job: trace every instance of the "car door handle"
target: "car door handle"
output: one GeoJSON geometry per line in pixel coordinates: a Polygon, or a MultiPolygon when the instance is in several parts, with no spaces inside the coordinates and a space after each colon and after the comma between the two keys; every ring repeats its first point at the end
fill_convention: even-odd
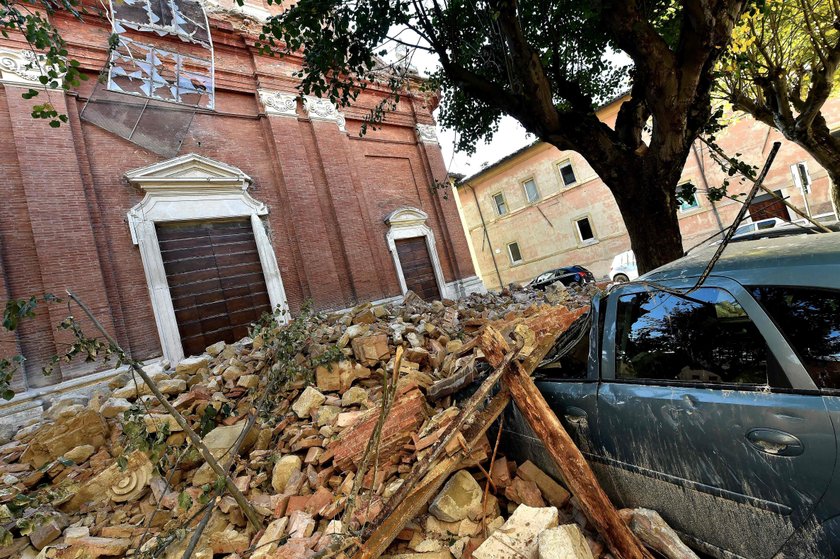
{"type": "Polygon", "coordinates": [[[779,430],[766,428],[757,428],[748,432],[746,435],[747,440],[756,448],[760,451],[769,454],[777,456],[794,456],[801,455],[804,451],[804,446],[798,438],[788,433],[779,430]]]}

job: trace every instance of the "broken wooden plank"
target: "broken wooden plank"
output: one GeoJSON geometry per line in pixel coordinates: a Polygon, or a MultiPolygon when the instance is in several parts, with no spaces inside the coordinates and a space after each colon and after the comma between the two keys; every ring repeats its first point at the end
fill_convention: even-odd
{"type": "MultiPolygon", "coordinates": [[[[561,474],[578,501],[583,511],[607,543],[613,555],[618,559],[653,559],[651,555],[622,520],[598,482],[588,464],[544,398],[523,366],[518,361],[508,361],[503,382],[510,390],[512,398],[557,465],[561,474]]],[[[563,332],[588,309],[579,309],[563,313],[547,315],[546,320],[552,321],[552,326],[543,328],[536,320],[528,325],[536,332],[563,332]]],[[[510,350],[509,346],[501,336],[493,337],[482,337],[480,345],[489,362],[495,366],[503,363],[510,350]]]]}
{"type": "Polygon", "coordinates": [[[629,526],[635,535],[639,537],[647,546],[656,551],[668,559],[699,559],[697,555],[686,545],[682,542],[677,534],[656,511],[642,508],[624,509],[619,511],[619,515],[629,526]]]}

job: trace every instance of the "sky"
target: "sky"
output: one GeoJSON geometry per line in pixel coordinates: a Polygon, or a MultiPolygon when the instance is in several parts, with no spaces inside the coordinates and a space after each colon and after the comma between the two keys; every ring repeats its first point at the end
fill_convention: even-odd
{"type": "Polygon", "coordinates": [[[456,152],[454,148],[456,133],[452,130],[444,130],[438,125],[437,132],[447,169],[451,173],[459,173],[469,176],[473,174],[530,143],[534,141],[534,136],[526,133],[523,127],[512,117],[504,116],[500,122],[499,129],[489,144],[481,142],[477,145],[475,154],[470,156],[462,152],[456,152]]]}

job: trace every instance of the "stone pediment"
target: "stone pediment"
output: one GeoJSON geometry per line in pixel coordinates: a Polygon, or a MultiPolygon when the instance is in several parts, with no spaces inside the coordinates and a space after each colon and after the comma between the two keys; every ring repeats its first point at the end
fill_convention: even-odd
{"type": "Polygon", "coordinates": [[[406,227],[425,224],[428,214],[422,210],[412,207],[401,207],[389,214],[384,220],[386,224],[395,227],[406,227]]]}
{"type": "Polygon", "coordinates": [[[182,156],[130,171],[125,174],[126,179],[133,185],[137,186],[145,191],[152,190],[194,188],[235,188],[243,190],[247,189],[251,182],[251,178],[238,168],[212,159],[195,154],[187,154],[182,156]]]}

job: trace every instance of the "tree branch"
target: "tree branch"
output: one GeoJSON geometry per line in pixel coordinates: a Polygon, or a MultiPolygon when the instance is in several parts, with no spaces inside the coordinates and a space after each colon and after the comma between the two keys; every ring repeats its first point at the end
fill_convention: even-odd
{"type": "Polygon", "coordinates": [[[825,56],[821,67],[813,67],[811,74],[811,85],[796,124],[797,129],[808,129],[830,95],[834,84],[835,75],[840,65],[840,35],[825,56]]]}

